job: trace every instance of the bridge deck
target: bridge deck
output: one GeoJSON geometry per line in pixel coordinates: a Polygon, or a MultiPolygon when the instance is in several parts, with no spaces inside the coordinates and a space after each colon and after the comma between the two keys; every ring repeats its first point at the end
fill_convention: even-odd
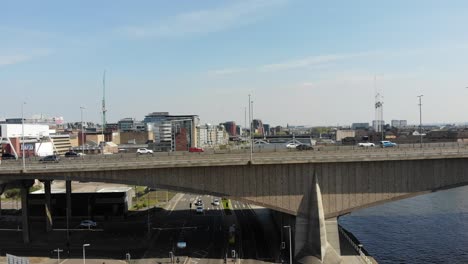
{"type": "MultiPolygon", "coordinates": [[[[155,155],[136,156],[135,154],[97,155],[88,155],[81,158],[63,159],[58,163],[41,163],[35,159],[26,159],[26,172],[23,172],[21,160],[15,161],[3,161],[0,166],[0,174],[40,173],[57,172],[86,171],[119,170],[156,168],[220,166],[247,165],[250,160],[250,152],[236,153],[224,152],[220,153],[193,153],[175,154],[159,153],[155,155]]],[[[360,149],[336,151],[268,151],[257,152],[253,154],[252,164],[284,164],[307,163],[352,162],[372,161],[403,160],[441,159],[456,158],[468,158],[468,148],[462,147],[446,147],[444,148],[417,148],[411,149],[407,148],[381,149],[377,148],[371,149],[360,149]]]]}

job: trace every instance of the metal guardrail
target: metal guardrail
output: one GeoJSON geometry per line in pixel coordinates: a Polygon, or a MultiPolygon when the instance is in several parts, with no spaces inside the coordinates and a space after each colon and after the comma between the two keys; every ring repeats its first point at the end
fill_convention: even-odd
{"type": "Polygon", "coordinates": [[[338,226],[339,231],[346,239],[349,242],[359,255],[361,260],[365,263],[368,264],[375,264],[375,262],[366,255],[362,250],[362,246],[361,244],[357,245],[356,244],[351,238],[343,229],[341,226],[338,226]]]}

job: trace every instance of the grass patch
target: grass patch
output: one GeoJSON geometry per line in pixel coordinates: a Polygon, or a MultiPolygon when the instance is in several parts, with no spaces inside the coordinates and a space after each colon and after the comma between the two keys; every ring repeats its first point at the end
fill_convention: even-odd
{"type": "Polygon", "coordinates": [[[174,197],[176,193],[174,192],[167,191],[163,190],[149,191],[149,189],[145,187],[139,188],[137,186],[137,196],[133,198],[133,208],[131,209],[136,210],[145,209],[148,207],[158,207],[166,203],[166,199],[170,200],[174,197]]]}

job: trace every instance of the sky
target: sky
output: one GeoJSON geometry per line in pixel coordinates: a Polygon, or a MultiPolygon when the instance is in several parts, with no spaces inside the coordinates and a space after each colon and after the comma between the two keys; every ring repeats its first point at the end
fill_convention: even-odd
{"type": "Polygon", "coordinates": [[[383,95],[383,115],[386,122],[396,119],[408,120],[409,124],[419,124],[418,95],[422,95],[422,123],[456,123],[468,121],[468,1],[359,1],[262,0],[254,1],[221,1],[217,0],[189,1],[135,1],[105,0],[59,1],[12,1],[0,0],[0,85],[1,97],[0,118],[20,117],[22,109],[26,118],[39,114],[50,117],[63,116],[66,122],[80,121],[82,106],[84,121],[101,122],[101,103],[103,95],[103,76],[106,71],[106,105],[108,122],[116,122],[122,118],[131,117],[141,121],[150,112],[199,115],[201,122],[214,124],[232,120],[243,126],[250,93],[254,116],[271,125],[304,125],[308,126],[337,125],[350,125],[355,122],[371,122],[375,117],[375,93],[383,95]]]}

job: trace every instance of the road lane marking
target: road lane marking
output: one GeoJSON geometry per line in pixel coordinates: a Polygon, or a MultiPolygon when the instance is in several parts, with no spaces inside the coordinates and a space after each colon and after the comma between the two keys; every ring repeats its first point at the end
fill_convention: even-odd
{"type": "Polygon", "coordinates": [[[171,214],[176,206],[180,200],[181,199],[185,196],[185,194],[181,194],[183,195],[179,197],[174,203],[168,214],[169,215],[171,214]]]}

